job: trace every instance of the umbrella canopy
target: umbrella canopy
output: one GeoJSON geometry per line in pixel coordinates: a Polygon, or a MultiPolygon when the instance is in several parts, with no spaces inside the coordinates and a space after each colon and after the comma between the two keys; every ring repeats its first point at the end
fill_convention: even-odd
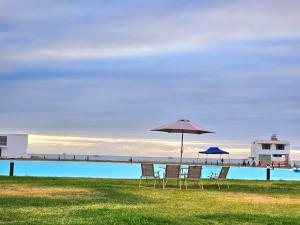
{"type": "Polygon", "coordinates": [[[205,151],[199,151],[199,153],[204,154],[229,154],[229,152],[219,149],[221,148],[215,147],[211,147],[205,151]]]}
{"type": "Polygon", "coordinates": [[[152,131],[159,131],[171,133],[186,133],[197,134],[210,133],[214,133],[198,126],[190,121],[191,120],[184,119],[180,119],[175,122],[167,124],[151,130],[152,131]]]}
{"type": "Polygon", "coordinates": [[[194,124],[190,121],[186,119],[180,119],[175,122],[167,124],[151,130],[152,131],[158,131],[172,133],[181,133],[181,151],[180,164],[182,163],[183,147],[183,134],[185,133],[196,134],[211,133],[215,133],[210,131],[209,131],[194,124]]]}

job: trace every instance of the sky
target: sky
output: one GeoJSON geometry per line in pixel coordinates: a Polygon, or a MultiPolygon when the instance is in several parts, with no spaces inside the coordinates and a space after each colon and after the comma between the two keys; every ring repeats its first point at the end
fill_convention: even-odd
{"type": "Polygon", "coordinates": [[[233,157],[247,157],[250,153],[250,143],[256,139],[269,139],[274,132],[281,139],[290,140],[293,157],[300,159],[300,22],[300,1],[294,0],[185,1],[179,0],[147,1],[129,0],[120,1],[39,0],[0,0],[0,132],[5,133],[30,133],[29,151],[53,153],[61,152],[82,154],[156,156],[179,156],[180,138],[178,135],[148,131],[153,128],[184,117],[206,128],[217,134],[185,135],[185,156],[194,157],[197,152],[211,146],[218,146],[229,151],[233,157]]]}

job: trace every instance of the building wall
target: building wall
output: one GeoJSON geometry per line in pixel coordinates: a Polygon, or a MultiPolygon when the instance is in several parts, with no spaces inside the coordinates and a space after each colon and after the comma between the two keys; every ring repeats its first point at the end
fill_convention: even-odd
{"type": "Polygon", "coordinates": [[[266,156],[270,155],[270,161],[276,162],[280,162],[284,163],[286,159],[286,154],[288,158],[289,157],[290,151],[290,143],[286,141],[282,141],[278,140],[279,141],[265,140],[257,140],[253,142],[251,148],[251,156],[254,157],[255,157],[255,161],[257,162],[260,160],[259,155],[266,155],[266,156]],[[276,147],[277,144],[281,144],[285,146],[284,150],[277,150],[276,147]],[[262,149],[262,144],[269,144],[271,145],[271,149],[262,149]],[[274,155],[283,155],[280,157],[274,157],[274,155]]]}
{"type": "Polygon", "coordinates": [[[26,134],[0,134],[0,136],[7,136],[7,144],[6,146],[2,145],[0,145],[1,151],[1,157],[4,158],[30,158],[30,156],[31,155],[27,154],[28,142],[28,135],[26,134]]]}

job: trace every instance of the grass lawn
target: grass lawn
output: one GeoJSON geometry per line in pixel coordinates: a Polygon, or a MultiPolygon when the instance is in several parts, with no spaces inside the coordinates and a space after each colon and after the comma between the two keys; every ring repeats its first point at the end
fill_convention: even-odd
{"type": "Polygon", "coordinates": [[[271,182],[261,181],[229,181],[230,189],[225,189],[218,190],[212,181],[204,180],[204,190],[200,190],[195,186],[191,187],[188,191],[175,189],[175,182],[171,188],[166,190],[149,188],[138,188],[138,180],[130,180],[71,178],[46,178],[24,177],[0,177],[0,224],[37,225],[51,224],[55,225],[62,224],[93,224],[97,225],[104,224],[176,224],[180,225],[189,224],[300,224],[300,182],[291,182],[275,181],[271,182]]]}

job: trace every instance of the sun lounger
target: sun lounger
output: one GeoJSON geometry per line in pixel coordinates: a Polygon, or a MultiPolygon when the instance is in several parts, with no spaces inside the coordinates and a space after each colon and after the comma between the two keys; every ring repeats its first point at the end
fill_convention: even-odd
{"type": "MultiPolygon", "coordinates": [[[[212,173],[211,177],[210,175],[210,178],[215,180],[217,184],[219,189],[220,189],[220,185],[219,181],[222,180],[226,180],[228,172],[230,168],[231,167],[222,167],[221,171],[220,171],[219,175],[215,173],[212,173]]],[[[229,188],[229,184],[226,182],[228,188],[229,188]]]]}
{"type": "Polygon", "coordinates": [[[167,181],[170,180],[177,180],[177,184],[179,181],[179,187],[181,190],[181,185],[180,172],[181,168],[180,165],[166,165],[165,174],[164,173],[163,184],[163,189],[165,189],[167,184],[167,181]]]}
{"type": "Polygon", "coordinates": [[[190,165],[188,168],[188,173],[186,174],[185,181],[186,191],[187,189],[187,185],[188,181],[192,181],[197,182],[198,186],[203,189],[202,172],[202,166],[198,165],[190,165]],[[201,181],[201,185],[200,186],[199,181],[201,181]]]}
{"type": "Polygon", "coordinates": [[[139,183],[139,187],[141,187],[142,181],[142,180],[146,180],[148,182],[149,179],[154,180],[154,189],[156,185],[156,181],[160,179],[160,177],[159,172],[155,172],[154,169],[154,165],[150,163],[142,163],[141,166],[142,175],[141,175],[139,183]]]}

